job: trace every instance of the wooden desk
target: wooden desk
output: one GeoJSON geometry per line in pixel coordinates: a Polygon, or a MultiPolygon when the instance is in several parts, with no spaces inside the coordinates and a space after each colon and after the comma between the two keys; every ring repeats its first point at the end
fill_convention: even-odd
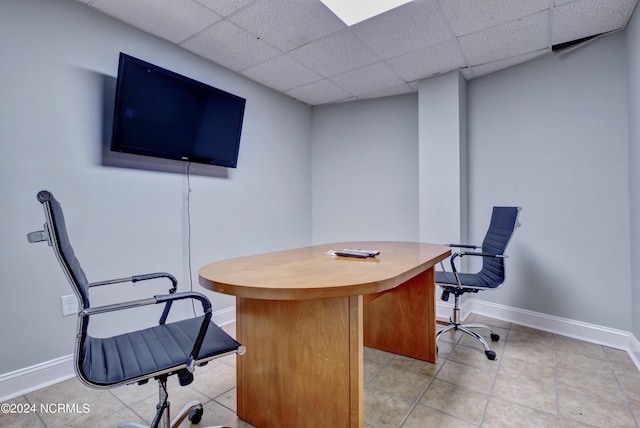
{"type": "Polygon", "coordinates": [[[434,362],[436,357],[435,331],[434,264],[449,256],[450,248],[431,244],[402,242],[350,242],[323,245],[227,260],[207,265],[200,269],[200,285],[214,291],[237,296],[236,328],[238,341],[247,348],[247,353],[237,359],[237,413],[240,418],[258,427],[363,427],[363,345],[434,362]],[[361,259],[332,256],[326,252],[345,248],[379,249],[382,253],[375,258],[361,259]]]}

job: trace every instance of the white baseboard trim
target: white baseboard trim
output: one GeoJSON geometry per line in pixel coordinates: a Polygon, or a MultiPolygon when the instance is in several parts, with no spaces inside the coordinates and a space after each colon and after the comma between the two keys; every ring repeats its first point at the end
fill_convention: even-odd
{"type": "Polygon", "coordinates": [[[219,326],[224,326],[235,322],[236,316],[236,310],[235,305],[215,312],[213,313],[212,320],[219,326]]]}
{"type": "Polygon", "coordinates": [[[470,298],[471,312],[482,315],[553,333],[578,339],[626,351],[630,351],[630,339],[632,335],[628,332],[583,322],[506,306],[470,298]]]}
{"type": "MultiPolygon", "coordinates": [[[[549,332],[626,351],[636,366],[640,371],[640,343],[634,335],[628,332],[607,327],[535,312],[506,306],[477,299],[470,298],[463,301],[461,305],[461,319],[465,319],[469,314],[473,313],[549,332]]],[[[436,306],[437,317],[447,320],[451,316],[453,304],[438,302],[436,306]]]]}
{"type": "Polygon", "coordinates": [[[4,374],[0,374],[0,402],[2,402],[33,391],[42,388],[58,383],[71,378],[75,376],[73,365],[73,355],[68,355],[45,362],[4,374]]]}
{"type": "MultiPolygon", "coordinates": [[[[0,403],[31,392],[66,380],[75,377],[73,357],[73,353],[55,359],[0,375],[0,403]]],[[[216,311],[212,316],[213,320],[217,325],[222,326],[235,322],[235,306],[216,311]]]]}
{"type": "MultiPolygon", "coordinates": [[[[640,371],[640,343],[637,338],[630,333],[610,328],[521,309],[509,307],[476,299],[465,299],[461,304],[461,319],[465,319],[470,313],[474,313],[578,339],[626,351],[636,366],[640,371]]],[[[8,400],[71,378],[75,376],[73,366],[73,355],[68,355],[55,359],[0,375],[0,402],[8,400]]],[[[235,306],[217,311],[213,315],[214,322],[221,326],[235,322],[235,306]]],[[[448,320],[452,313],[453,304],[446,302],[436,301],[436,315],[438,319],[448,320]]]]}

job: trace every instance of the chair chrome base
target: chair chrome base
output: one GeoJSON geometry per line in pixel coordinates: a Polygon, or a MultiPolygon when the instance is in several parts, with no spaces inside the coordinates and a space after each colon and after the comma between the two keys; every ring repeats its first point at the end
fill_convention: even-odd
{"type": "Polygon", "coordinates": [[[496,354],[489,346],[484,337],[470,329],[473,328],[484,328],[490,330],[490,336],[492,341],[498,341],[500,337],[492,328],[484,324],[476,323],[462,324],[459,319],[460,315],[459,295],[455,294],[455,299],[453,313],[453,319],[450,319],[449,325],[439,330],[436,334],[436,343],[440,336],[444,333],[451,330],[458,330],[470,335],[479,341],[483,346],[486,355],[489,360],[496,360],[496,354]]]}
{"type": "MultiPolygon", "coordinates": [[[[192,424],[198,424],[202,418],[203,412],[203,405],[197,401],[190,401],[184,405],[175,418],[173,418],[169,424],[170,414],[170,403],[168,400],[166,385],[167,376],[164,375],[157,378],[159,389],[159,401],[156,407],[157,413],[151,425],[151,428],[177,428],[187,417],[192,424]]],[[[116,425],[116,428],[149,428],[149,425],[142,424],[135,422],[123,422],[116,425]]],[[[228,428],[224,426],[212,426],[207,428],[228,428]]]]}
{"type": "Polygon", "coordinates": [[[491,337],[492,341],[499,341],[499,335],[492,330],[489,326],[482,324],[475,323],[469,324],[458,324],[450,323],[449,325],[443,328],[437,332],[436,337],[436,341],[439,339],[440,335],[448,331],[453,330],[458,330],[470,335],[475,338],[484,346],[485,354],[489,360],[496,360],[496,355],[495,351],[491,350],[486,340],[481,335],[470,329],[471,328],[484,328],[489,329],[491,333],[491,337]]]}

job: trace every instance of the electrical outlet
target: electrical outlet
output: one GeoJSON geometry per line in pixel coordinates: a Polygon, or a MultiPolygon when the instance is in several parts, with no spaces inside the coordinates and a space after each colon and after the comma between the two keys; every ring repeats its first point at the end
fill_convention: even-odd
{"type": "Polygon", "coordinates": [[[71,294],[72,295],[66,295],[61,297],[62,317],[73,315],[78,314],[78,304],[77,299],[75,295],[71,294]]]}

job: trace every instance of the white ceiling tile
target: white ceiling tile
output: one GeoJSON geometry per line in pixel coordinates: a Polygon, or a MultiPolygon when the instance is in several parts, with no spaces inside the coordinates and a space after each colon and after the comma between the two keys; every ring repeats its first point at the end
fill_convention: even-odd
{"type": "Polygon", "coordinates": [[[526,62],[549,54],[549,49],[543,49],[538,51],[519,56],[498,61],[492,63],[484,64],[472,67],[471,71],[475,77],[479,77],[485,75],[501,70],[526,62]]]}
{"type": "Polygon", "coordinates": [[[221,15],[226,17],[239,9],[256,0],[194,0],[196,1],[221,15]]]}
{"type": "Polygon", "coordinates": [[[610,31],[623,28],[627,23],[636,0],[579,0],[552,9],[552,44],[559,44],[610,31]]]}
{"type": "Polygon", "coordinates": [[[386,64],[379,62],[367,66],[338,75],[328,79],[353,95],[358,96],[375,91],[379,89],[394,87],[401,85],[405,82],[398,77],[386,64]]]}
{"type": "Polygon", "coordinates": [[[230,20],[285,52],[314,41],[346,28],[342,22],[317,0],[261,0],[232,16],[230,20]]]}
{"type": "Polygon", "coordinates": [[[319,105],[352,98],[352,97],[348,92],[325,79],[287,91],[285,92],[292,97],[311,105],[319,105]]]}
{"type": "Polygon", "coordinates": [[[235,71],[240,71],[281,54],[278,50],[232,23],[225,20],[222,20],[180,45],[186,49],[223,66],[235,71]]]}
{"type": "Polygon", "coordinates": [[[351,27],[346,26],[317,0],[75,0],[80,4],[86,5],[142,30],[171,42],[256,81],[313,105],[322,104],[417,90],[417,81],[458,68],[467,81],[550,53],[551,45],[618,30],[627,24],[639,0],[417,0],[351,27]],[[332,78],[357,96],[326,79],[332,78]]]}
{"type": "Polygon", "coordinates": [[[457,69],[465,66],[465,63],[456,40],[450,40],[443,43],[431,46],[411,52],[386,60],[391,69],[406,81],[410,82],[457,69]]]}
{"type": "Polygon", "coordinates": [[[461,36],[506,23],[507,22],[536,13],[549,8],[549,0],[484,0],[480,1],[458,0],[448,0],[439,2],[454,31],[457,36],[461,36]]]}
{"type": "Polygon", "coordinates": [[[378,98],[399,95],[414,92],[414,90],[408,83],[403,83],[397,86],[380,89],[361,95],[356,98],[361,99],[365,99],[378,98]]]}
{"type": "Polygon", "coordinates": [[[363,41],[381,58],[385,59],[418,49],[427,46],[439,43],[454,37],[449,31],[445,21],[432,0],[422,0],[409,3],[378,16],[353,26],[352,31],[363,41]]]}
{"type": "Polygon", "coordinates": [[[92,6],[107,14],[149,33],[170,41],[174,43],[180,43],[189,37],[221,19],[219,15],[203,6],[190,0],[97,0],[92,6]]]}
{"type": "Polygon", "coordinates": [[[322,77],[288,56],[283,55],[274,58],[244,70],[242,74],[253,80],[280,91],[284,91],[316,81],[320,80],[322,77]]]}
{"type": "Polygon", "coordinates": [[[327,37],[308,44],[301,47],[290,52],[290,55],[294,58],[325,77],[329,77],[376,62],[379,59],[360,40],[348,30],[344,30],[327,37]]]}
{"type": "Polygon", "coordinates": [[[471,66],[488,63],[537,51],[549,46],[548,27],[549,23],[548,10],[489,29],[477,32],[459,38],[460,46],[471,66]]]}

